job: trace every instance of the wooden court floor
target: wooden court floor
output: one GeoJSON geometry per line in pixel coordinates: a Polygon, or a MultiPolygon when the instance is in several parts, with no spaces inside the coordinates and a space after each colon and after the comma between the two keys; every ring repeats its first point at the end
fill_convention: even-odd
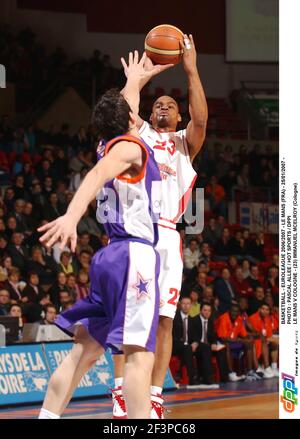
{"type": "MultiPolygon", "coordinates": [[[[165,419],[278,419],[279,415],[278,387],[279,387],[278,379],[273,379],[269,380],[264,380],[252,383],[229,383],[216,390],[209,389],[200,391],[195,389],[190,390],[186,389],[179,389],[168,392],[165,392],[165,406],[167,410],[165,414],[165,419]]],[[[112,404],[110,396],[108,394],[107,397],[94,399],[84,399],[71,402],[64,413],[63,418],[74,419],[112,419],[112,404]]],[[[37,404],[19,407],[0,407],[0,419],[36,419],[38,415],[41,404],[37,404]]]]}

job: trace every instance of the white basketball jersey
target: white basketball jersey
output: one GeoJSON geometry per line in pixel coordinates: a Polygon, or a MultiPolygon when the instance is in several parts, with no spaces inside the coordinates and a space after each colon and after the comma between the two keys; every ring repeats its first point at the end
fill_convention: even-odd
{"type": "Polygon", "coordinates": [[[154,156],[160,170],[162,182],[162,195],[161,218],[159,223],[168,227],[173,223],[173,229],[186,209],[197,175],[192,166],[190,159],[186,137],[186,129],[174,132],[165,133],[156,131],[150,124],[145,121],[139,131],[141,137],[154,152],[154,156]]]}

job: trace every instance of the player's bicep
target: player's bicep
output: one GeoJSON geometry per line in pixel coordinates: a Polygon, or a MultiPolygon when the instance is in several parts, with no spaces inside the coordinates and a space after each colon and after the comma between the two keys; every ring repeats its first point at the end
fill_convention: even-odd
{"type": "Polygon", "coordinates": [[[201,149],[202,145],[203,145],[206,133],[206,123],[204,124],[198,125],[194,124],[192,120],[187,124],[186,134],[187,142],[189,150],[189,154],[192,161],[198,153],[201,149]]]}
{"type": "Polygon", "coordinates": [[[106,181],[108,181],[121,175],[126,171],[134,164],[139,164],[142,162],[143,152],[141,147],[137,144],[132,142],[125,141],[121,141],[116,144],[110,149],[102,160],[98,162],[97,167],[98,167],[97,171],[102,174],[106,181]]]}

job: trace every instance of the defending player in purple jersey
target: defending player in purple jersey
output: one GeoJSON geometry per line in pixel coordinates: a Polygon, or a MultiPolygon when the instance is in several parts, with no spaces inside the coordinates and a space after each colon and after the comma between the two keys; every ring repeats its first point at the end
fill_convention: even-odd
{"type": "Polygon", "coordinates": [[[98,195],[101,199],[108,189],[114,193],[117,203],[108,197],[105,202],[108,219],[106,226],[110,241],[109,245],[96,253],[93,258],[90,272],[91,284],[89,296],[59,316],[56,323],[60,328],[75,336],[75,345],[71,351],[51,377],[40,418],[56,418],[60,416],[85,372],[91,367],[107,347],[124,351],[126,362],[123,391],[128,409],[128,416],[132,418],[149,418],[150,410],[150,379],[154,361],[155,339],[158,320],[159,293],[158,288],[159,259],[154,247],[157,241],[157,228],[153,206],[154,202],[158,215],[159,193],[157,188],[160,177],[159,171],[150,149],[139,137],[135,122],[139,104],[139,85],[146,75],[152,76],[170,66],[155,66],[152,71],[145,71],[144,65],[146,58],[145,53],[139,62],[137,52],[129,55],[129,73],[126,86],[123,92],[124,96],[115,90],[107,91],[97,103],[94,113],[94,119],[100,133],[107,143],[103,157],[87,175],[75,195],[69,206],[66,214],[38,229],[45,234],[39,239],[49,247],[60,240],[62,249],[70,239],[73,252],[76,245],[76,228],[89,203],[98,195]]]}

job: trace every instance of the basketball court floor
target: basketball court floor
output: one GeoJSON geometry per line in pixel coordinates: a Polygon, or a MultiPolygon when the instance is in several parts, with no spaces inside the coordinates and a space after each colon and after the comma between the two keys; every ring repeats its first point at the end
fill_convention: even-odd
{"type": "MultiPolygon", "coordinates": [[[[278,390],[278,378],[254,382],[228,383],[220,386],[220,388],[215,390],[194,390],[181,389],[165,392],[166,410],[166,419],[275,419],[279,417],[278,390]]],[[[111,403],[110,396],[95,399],[83,400],[71,402],[63,417],[71,419],[109,419],[112,417],[111,412],[111,403]]],[[[37,418],[40,405],[4,408],[0,408],[0,419],[30,419],[37,418]]]]}

